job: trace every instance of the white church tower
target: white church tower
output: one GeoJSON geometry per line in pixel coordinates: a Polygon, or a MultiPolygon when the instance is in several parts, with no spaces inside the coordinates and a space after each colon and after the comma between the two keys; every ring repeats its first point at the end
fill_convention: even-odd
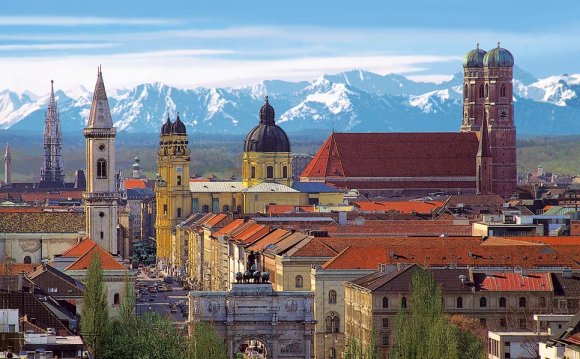
{"type": "Polygon", "coordinates": [[[101,70],[99,66],[97,80],[94,92],[90,113],[87,125],[83,132],[86,139],[86,154],[87,188],[84,194],[86,221],[86,232],[89,238],[100,245],[112,254],[117,254],[118,250],[117,235],[117,223],[119,194],[116,189],[115,174],[115,142],[116,130],[113,125],[101,70]]]}

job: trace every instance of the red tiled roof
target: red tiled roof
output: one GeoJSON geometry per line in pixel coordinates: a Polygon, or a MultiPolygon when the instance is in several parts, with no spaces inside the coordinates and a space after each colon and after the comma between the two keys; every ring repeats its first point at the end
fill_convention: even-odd
{"type": "Polygon", "coordinates": [[[552,291],[553,289],[550,273],[534,273],[526,275],[517,274],[512,272],[500,272],[489,275],[482,273],[475,273],[474,278],[475,284],[479,290],[492,291],[552,291]]]}
{"type": "Polygon", "coordinates": [[[85,239],[80,242],[79,242],[61,254],[61,256],[66,257],[79,257],[83,255],[93,248],[97,244],[88,238],[85,238],[85,239]]]}
{"type": "Polygon", "coordinates": [[[276,215],[278,214],[306,212],[314,212],[317,210],[316,209],[314,205],[310,206],[304,206],[282,205],[267,205],[266,213],[268,214],[272,214],[276,215]]]}
{"type": "Polygon", "coordinates": [[[471,236],[472,231],[471,224],[460,222],[458,223],[452,220],[368,220],[362,225],[353,225],[355,224],[341,225],[336,224],[320,226],[320,230],[328,231],[333,236],[348,234],[352,235],[356,234],[365,235],[388,235],[392,236],[397,235],[409,235],[438,236],[442,234],[448,235],[471,236]]]}
{"type": "Polygon", "coordinates": [[[277,243],[287,236],[291,233],[283,229],[277,229],[261,238],[247,249],[255,251],[260,251],[264,249],[268,245],[277,243]]]}
{"type": "Polygon", "coordinates": [[[403,213],[411,213],[415,212],[421,214],[430,214],[434,210],[443,205],[443,202],[435,201],[426,202],[414,201],[391,202],[387,201],[374,202],[368,201],[359,201],[352,204],[362,212],[370,212],[391,211],[403,213]]]}
{"type": "Polygon", "coordinates": [[[467,132],[463,133],[332,133],[303,172],[300,177],[316,178],[335,177],[420,177],[439,176],[443,177],[464,176],[475,176],[475,161],[478,148],[478,139],[476,133],[467,132]]]}
{"type": "Polygon", "coordinates": [[[90,265],[95,254],[99,256],[102,270],[127,270],[123,265],[116,261],[114,257],[108,252],[98,245],[95,244],[91,249],[66,268],[66,270],[86,270],[90,265]]]}
{"type": "Polygon", "coordinates": [[[1,207],[0,209],[0,213],[35,213],[42,212],[42,207],[1,207]]]}
{"type": "Polygon", "coordinates": [[[81,199],[83,191],[64,191],[60,192],[36,192],[20,193],[22,201],[28,202],[39,201],[43,201],[47,199],[59,199],[66,198],[81,199]]]}
{"type": "Polygon", "coordinates": [[[226,214],[216,214],[215,216],[207,220],[203,225],[210,226],[208,227],[214,226],[221,222],[224,219],[228,217],[226,214]]]}
{"type": "Polygon", "coordinates": [[[140,179],[128,178],[130,179],[126,179],[124,183],[125,187],[125,189],[133,189],[138,188],[143,189],[147,187],[146,184],[146,180],[142,179],[140,179]]]}
{"type": "Polygon", "coordinates": [[[222,228],[213,235],[217,237],[221,235],[228,235],[237,228],[243,224],[244,224],[244,220],[242,219],[237,219],[222,228]]]}
{"type": "Polygon", "coordinates": [[[22,272],[26,274],[33,272],[38,264],[13,263],[9,265],[3,264],[5,263],[0,263],[0,275],[17,275],[22,272]]]}
{"type": "Polygon", "coordinates": [[[262,225],[254,224],[241,232],[235,235],[232,239],[238,241],[248,244],[250,244],[269,233],[270,231],[270,227],[262,225]]]}

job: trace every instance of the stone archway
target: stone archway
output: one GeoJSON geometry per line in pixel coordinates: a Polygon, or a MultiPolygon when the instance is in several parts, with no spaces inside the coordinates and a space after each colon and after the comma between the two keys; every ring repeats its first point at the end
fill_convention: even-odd
{"type": "Polygon", "coordinates": [[[241,340],[237,343],[235,348],[236,352],[234,356],[235,358],[239,358],[235,355],[241,354],[240,358],[247,359],[263,359],[270,358],[268,348],[266,344],[265,340],[259,337],[246,338],[241,340]]]}

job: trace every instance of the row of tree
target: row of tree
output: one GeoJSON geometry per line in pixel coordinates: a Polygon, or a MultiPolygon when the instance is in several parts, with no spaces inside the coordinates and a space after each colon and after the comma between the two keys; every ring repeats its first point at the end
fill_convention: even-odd
{"type": "MultiPolygon", "coordinates": [[[[445,315],[441,292],[440,288],[429,271],[419,268],[413,273],[411,284],[412,291],[410,308],[401,308],[397,317],[395,343],[390,352],[390,359],[472,359],[485,358],[484,345],[480,336],[469,330],[455,318],[450,318],[445,315]]],[[[355,337],[348,341],[344,356],[345,359],[377,359],[381,358],[380,350],[376,342],[376,336],[372,332],[369,343],[363,346],[355,337]]]]}
{"type": "Polygon", "coordinates": [[[99,257],[95,255],[88,269],[82,305],[82,314],[80,324],[81,334],[93,358],[99,359],[118,358],[134,359],[181,358],[198,359],[207,358],[224,359],[228,357],[226,347],[213,326],[205,323],[197,323],[188,337],[183,335],[169,318],[151,312],[140,316],[135,315],[135,295],[133,285],[127,276],[121,301],[119,316],[113,320],[109,319],[105,287],[99,257]]]}

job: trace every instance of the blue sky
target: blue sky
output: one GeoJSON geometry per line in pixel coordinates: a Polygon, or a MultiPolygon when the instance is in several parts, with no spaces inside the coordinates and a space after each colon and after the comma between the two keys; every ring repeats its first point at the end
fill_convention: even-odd
{"type": "Polygon", "coordinates": [[[499,41],[514,54],[517,65],[539,77],[580,71],[580,2],[574,1],[517,1],[484,1],[480,2],[450,1],[295,1],[173,1],[39,1],[20,0],[2,2],[0,10],[0,87],[21,91],[27,89],[41,94],[46,92],[51,78],[57,87],[68,89],[81,85],[89,88],[93,86],[97,65],[102,64],[107,87],[114,88],[133,86],[140,83],[157,81],[184,88],[200,86],[240,86],[266,79],[309,80],[321,74],[361,68],[383,74],[393,72],[421,80],[440,81],[461,70],[460,60],[478,41],[484,49],[493,48],[499,41]]]}

